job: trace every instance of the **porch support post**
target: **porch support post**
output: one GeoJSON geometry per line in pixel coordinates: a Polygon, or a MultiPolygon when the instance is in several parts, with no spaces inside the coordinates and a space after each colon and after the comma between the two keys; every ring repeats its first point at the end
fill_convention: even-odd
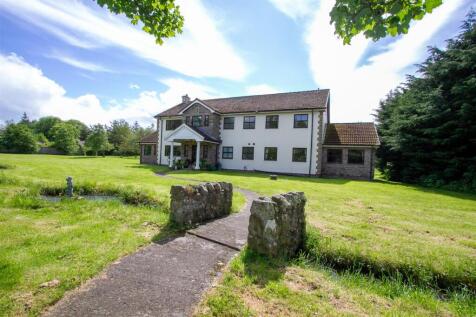
{"type": "Polygon", "coordinates": [[[195,169],[198,170],[200,169],[200,149],[201,141],[196,141],[197,144],[196,149],[196,156],[195,169]]]}
{"type": "Polygon", "coordinates": [[[172,142],[168,143],[170,144],[169,162],[169,167],[172,168],[173,164],[174,156],[173,158],[173,154],[174,150],[173,152],[174,143],[172,142]]]}

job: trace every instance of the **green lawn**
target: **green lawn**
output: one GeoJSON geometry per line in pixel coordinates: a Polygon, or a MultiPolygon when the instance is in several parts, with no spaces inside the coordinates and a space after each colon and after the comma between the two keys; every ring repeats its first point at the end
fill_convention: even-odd
{"type": "MultiPolygon", "coordinates": [[[[174,184],[185,184],[190,182],[157,177],[154,173],[161,168],[138,165],[138,158],[94,158],[36,155],[12,155],[0,154],[0,316],[38,315],[44,308],[61,298],[65,291],[76,287],[88,279],[98,274],[104,267],[126,254],[134,251],[139,247],[168,234],[168,199],[170,186],[174,184]],[[161,203],[156,207],[128,205],[117,201],[64,200],[60,202],[48,202],[38,198],[42,187],[65,187],[65,176],[73,176],[75,186],[118,191],[127,193],[135,190],[155,198],[161,203]],[[61,283],[55,287],[40,287],[41,284],[56,279],[61,283]]],[[[233,198],[234,209],[238,210],[244,202],[244,197],[238,194],[233,198]]]]}
{"type": "MultiPolygon", "coordinates": [[[[476,303],[473,295],[476,289],[476,196],[376,180],[375,182],[279,176],[279,181],[271,181],[267,175],[258,173],[242,174],[235,172],[202,172],[179,171],[171,173],[178,177],[191,177],[206,180],[227,180],[240,187],[251,189],[264,195],[269,195],[292,191],[304,191],[308,199],[306,213],[308,228],[312,239],[308,242],[309,254],[315,264],[303,270],[312,277],[316,271],[320,279],[333,276],[325,282],[330,284],[333,291],[343,288],[352,297],[357,296],[362,303],[361,311],[368,310],[381,315],[380,304],[372,304],[372,296],[378,296],[371,289],[382,289],[393,297],[395,293],[391,289],[405,286],[404,296],[385,304],[391,308],[388,312],[406,311],[409,316],[416,308],[422,315],[435,313],[476,314],[476,303]],[[372,282],[354,274],[346,274],[352,272],[370,273],[373,277],[382,277],[372,282]],[[406,281],[399,283],[382,283],[382,278],[406,281]],[[338,277],[328,272],[331,267],[344,275],[338,277]],[[416,301],[413,297],[422,295],[424,299],[416,301]],[[420,301],[431,307],[421,307],[420,301]],[[437,298],[451,298],[445,301],[437,298]]],[[[265,291],[267,287],[275,287],[274,282],[253,292],[253,283],[243,275],[245,271],[243,260],[236,259],[224,281],[224,293],[219,291],[217,299],[234,289],[232,293],[245,294],[241,299],[244,303],[254,302],[265,303],[278,310],[272,312],[279,315],[282,308],[288,314],[305,315],[313,310],[314,304],[320,306],[323,300],[315,302],[319,292],[308,298],[309,303],[314,303],[309,309],[302,301],[303,293],[286,286],[286,273],[279,281],[284,293],[293,295],[283,296],[265,291]],[[299,300],[293,305],[288,299],[294,296],[299,300]],[[253,299],[247,298],[250,290],[254,295],[253,299]],[[242,285],[242,292],[235,290],[242,285]]],[[[333,310],[318,310],[326,314],[340,314],[346,311],[345,307],[335,307],[325,299],[333,310]]],[[[284,271],[290,269],[285,265],[284,271]]]]}
{"type": "MultiPolygon", "coordinates": [[[[154,172],[167,170],[161,167],[141,166],[136,158],[95,158],[0,154],[0,184],[0,315],[34,315],[61,297],[65,290],[73,288],[102,270],[107,264],[149,242],[156,236],[164,236],[167,217],[168,193],[172,184],[189,183],[188,178],[210,181],[230,181],[236,186],[268,195],[291,191],[304,191],[308,199],[306,213],[309,235],[306,256],[294,261],[268,261],[245,250],[232,262],[219,285],[208,294],[196,312],[200,315],[296,315],[434,315],[476,315],[476,301],[474,295],[476,276],[476,196],[387,182],[379,180],[372,182],[280,176],[278,181],[270,181],[265,173],[173,171],[168,173],[183,180],[157,177],[154,172]],[[66,201],[51,203],[39,200],[38,193],[41,187],[62,185],[69,174],[78,185],[140,191],[161,201],[161,207],[133,206],[116,202],[66,201]],[[61,281],[58,287],[41,288],[39,284],[56,278],[61,281]]],[[[236,195],[234,201],[235,211],[244,201],[242,195],[236,195]]]]}

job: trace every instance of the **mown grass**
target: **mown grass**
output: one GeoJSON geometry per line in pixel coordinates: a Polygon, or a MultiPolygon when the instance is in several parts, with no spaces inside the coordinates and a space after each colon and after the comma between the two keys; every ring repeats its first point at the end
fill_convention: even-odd
{"type": "Polygon", "coordinates": [[[476,309],[475,298],[464,292],[449,292],[444,299],[432,289],[409,285],[395,279],[377,278],[352,271],[337,272],[310,260],[304,256],[291,261],[273,260],[253,253],[245,249],[230,264],[221,278],[220,283],[209,291],[195,311],[195,316],[474,316],[476,309]]]}
{"type": "MultiPolygon", "coordinates": [[[[1,165],[10,167],[0,170],[0,316],[15,316],[38,315],[44,308],[60,299],[67,290],[71,290],[97,274],[112,262],[144,245],[174,233],[174,228],[168,223],[169,187],[174,184],[186,184],[191,182],[157,177],[154,173],[164,169],[153,166],[140,166],[136,158],[91,158],[56,156],[0,154],[1,165]],[[51,202],[40,198],[40,194],[63,195],[66,176],[73,176],[76,195],[103,194],[118,196],[120,201],[92,201],[84,199],[62,199],[58,202],[51,202]],[[59,285],[42,288],[41,283],[59,279],[59,285]]],[[[234,210],[239,210],[244,201],[243,195],[234,195],[234,210]]]]}
{"type": "MultiPolygon", "coordinates": [[[[378,179],[373,182],[333,179],[324,179],[282,176],[276,181],[271,181],[266,173],[242,173],[223,171],[217,173],[180,171],[172,173],[176,177],[216,180],[226,179],[237,186],[253,190],[264,195],[271,195],[291,191],[304,191],[307,197],[306,216],[312,244],[308,245],[308,255],[312,258],[313,266],[332,270],[333,274],[341,272],[351,272],[383,283],[384,287],[395,288],[388,286],[390,282],[403,288],[424,290],[428,296],[435,298],[434,305],[462,306],[461,310],[448,308],[449,313],[465,315],[468,310],[474,314],[474,297],[476,290],[476,196],[472,195],[389,182],[378,179]],[[468,301],[454,301],[458,296],[472,299],[468,301]]],[[[278,311],[273,312],[279,314],[279,309],[284,309],[281,305],[277,305],[278,311]]],[[[242,297],[238,291],[235,296],[242,297]]],[[[427,311],[423,315],[432,313],[427,311]]]]}

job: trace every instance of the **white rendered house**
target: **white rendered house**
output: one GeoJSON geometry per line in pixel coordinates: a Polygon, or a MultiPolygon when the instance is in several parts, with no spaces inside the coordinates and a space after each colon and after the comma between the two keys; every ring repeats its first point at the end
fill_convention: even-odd
{"type": "Polygon", "coordinates": [[[155,116],[157,120],[157,131],[153,134],[145,137],[141,142],[141,163],[167,165],[172,168],[213,169],[217,167],[224,169],[319,176],[338,176],[362,178],[373,178],[374,152],[379,143],[374,123],[329,125],[330,90],[319,90],[203,100],[197,99],[192,100],[187,96],[183,96],[181,103],[155,116]]]}

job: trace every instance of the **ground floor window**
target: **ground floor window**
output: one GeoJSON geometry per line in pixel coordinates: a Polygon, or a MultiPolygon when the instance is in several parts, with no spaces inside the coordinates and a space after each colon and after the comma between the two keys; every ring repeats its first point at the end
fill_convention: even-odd
{"type": "Polygon", "coordinates": [[[364,164],[364,150],[356,149],[349,149],[348,152],[347,160],[348,164],[360,164],[360,165],[364,164]]]}
{"type": "Polygon", "coordinates": [[[173,153],[174,157],[181,156],[181,146],[174,146],[173,151],[173,153]]]}
{"type": "Polygon", "coordinates": [[[264,160],[267,161],[277,161],[277,147],[265,147],[264,154],[264,160]]]}
{"type": "Polygon", "coordinates": [[[208,145],[204,145],[203,144],[201,153],[202,155],[202,159],[207,159],[208,157],[208,145]]]}
{"type": "Polygon", "coordinates": [[[144,156],[150,156],[152,153],[152,145],[148,144],[144,145],[144,152],[143,150],[144,156]]]}
{"type": "Polygon", "coordinates": [[[254,147],[242,147],[242,159],[245,160],[254,160],[254,147]]]}
{"type": "Polygon", "coordinates": [[[233,159],[233,147],[229,146],[225,146],[223,147],[222,148],[222,158],[225,159],[233,159]]]}
{"type": "Polygon", "coordinates": [[[170,145],[165,145],[164,151],[164,155],[168,157],[169,155],[170,157],[170,145]]]}
{"type": "Polygon", "coordinates": [[[342,149],[328,149],[327,152],[327,162],[330,163],[342,163],[342,149]]]}
{"type": "Polygon", "coordinates": [[[306,162],[307,158],[307,149],[305,148],[293,148],[292,159],[293,162],[306,162]]]}

